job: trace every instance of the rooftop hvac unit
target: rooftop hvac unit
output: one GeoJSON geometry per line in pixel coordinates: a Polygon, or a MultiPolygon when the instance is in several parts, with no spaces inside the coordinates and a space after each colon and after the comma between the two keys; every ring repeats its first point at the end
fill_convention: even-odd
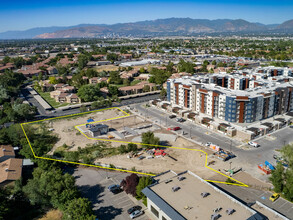
{"type": "Polygon", "coordinates": [[[179,190],[181,188],[177,186],[173,186],[175,187],[172,187],[172,191],[175,192],[179,190]]]}

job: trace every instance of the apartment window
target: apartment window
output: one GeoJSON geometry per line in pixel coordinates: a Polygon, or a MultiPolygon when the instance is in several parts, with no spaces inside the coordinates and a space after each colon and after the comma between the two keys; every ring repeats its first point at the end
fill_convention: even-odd
{"type": "Polygon", "coordinates": [[[159,217],[159,213],[152,205],[151,207],[151,211],[158,219],[159,217]]]}
{"type": "Polygon", "coordinates": [[[168,220],[163,216],[162,216],[162,220],[168,220]]]}

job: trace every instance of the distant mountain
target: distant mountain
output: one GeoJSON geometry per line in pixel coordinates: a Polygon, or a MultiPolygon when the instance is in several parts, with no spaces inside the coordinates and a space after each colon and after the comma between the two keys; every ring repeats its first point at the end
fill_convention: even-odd
{"type": "Polygon", "coordinates": [[[12,31],[0,33],[0,39],[17,39],[38,38],[42,39],[59,38],[95,38],[100,37],[123,36],[160,36],[183,35],[192,35],[206,33],[210,34],[213,33],[265,33],[268,31],[278,31],[282,32],[293,29],[293,20],[287,21],[282,24],[265,25],[260,23],[254,23],[239,19],[234,20],[230,19],[219,19],[215,20],[183,18],[169,18],[165,19],[161,19],[128,23],[120,23],[111,25],[99,24],[84,24],[67,27],[59,27],[35,28],[24,31],[12,31]]]}
{"type": "MultiPolygon", "coordinates": [[[[87,26],[91,26],[94,24],[80,24],[80,25],[64,27],[61,26],[43,27],[34,28],[23,31],[9,31],[0,33],[0,39],[31,39],[35,37],[44,33],[52,33],[60,30],[64,30],[81,27],[87,26]]],[[[99,25],[102,26],[103,26],[103,24],[99,25]]]]}
{"type": "Polygon", "coordinates": [[[283,30],[289,30],[293,31],[293,19],[291,20],[285,21],[285,22],[277,26],[276,29],[283,30]]]}

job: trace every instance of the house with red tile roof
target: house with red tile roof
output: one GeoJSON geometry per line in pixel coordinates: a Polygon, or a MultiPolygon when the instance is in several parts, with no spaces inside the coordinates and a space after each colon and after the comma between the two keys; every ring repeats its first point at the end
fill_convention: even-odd
{"type": "Polygon", "coordinates": [[[120,87],[118,90],[120,91],[122,95],[127,95],[143,93],[144,92],[144,88],[148,86],[149,86],[151,92],[155,87],[156,89],[156,85],[154,83],[150,83],[146,81],[142,81],[144,82],[141,82],[133,86],[120,87]]]}
{"type": "Polygon", "coordinates": [[[14,147],[13,149],[12,145],[0,145],[0,162],[2,162],[8,159],[16,157],[15,156],[14,147]]]}
{"type": "Polygon", "coordinates": [[[14,158],[10,158],[0,163],[0,187],[1,187],[13,184],[16,180],[20,179],[20,178],[22,174],[22,170],[23,160],[21,159],[14,158]]]}

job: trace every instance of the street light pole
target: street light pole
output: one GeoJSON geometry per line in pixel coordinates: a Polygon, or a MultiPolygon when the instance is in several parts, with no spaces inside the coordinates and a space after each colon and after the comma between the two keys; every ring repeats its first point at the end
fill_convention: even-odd
{"type": "Polygon", "coordinates": [[[190,133],[189,131],[190,135],[190,139],[191,137],[191,131],[192,125],[190,125],[190,133]]]}

